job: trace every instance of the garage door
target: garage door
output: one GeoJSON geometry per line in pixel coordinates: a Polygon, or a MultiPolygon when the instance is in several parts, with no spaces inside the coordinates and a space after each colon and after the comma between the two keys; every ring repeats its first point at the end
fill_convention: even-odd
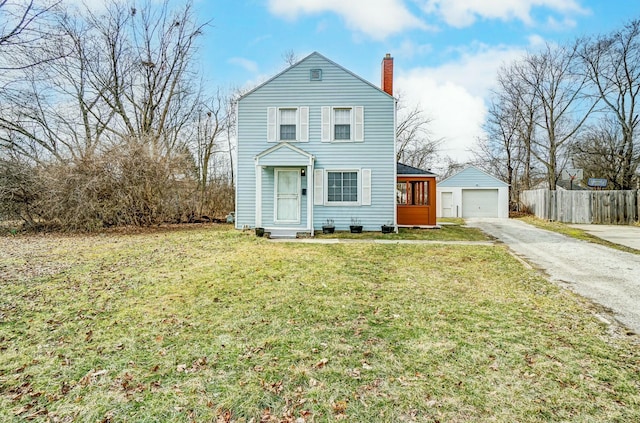
{"type": "Polygon", "coordinates": [[[473,217],[498,217],[498,189],[488,189],[486,190],[462,190],[462,217],[466,218],[473,217]]]}

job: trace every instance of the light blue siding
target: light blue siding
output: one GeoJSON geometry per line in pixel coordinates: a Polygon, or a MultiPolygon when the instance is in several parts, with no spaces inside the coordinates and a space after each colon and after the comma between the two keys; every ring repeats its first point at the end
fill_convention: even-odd
{"type": "MultiPolygon", "coordinates": [[[[359,219],[365,230],[380,230],[380,225],[394,221],[395,207],[395,99],[387,94],[315,52],[305,59],[243,97],[238,103],[237,208],[236,215],[237,227],[253,226],[255,222],[256,177],[255,172],[255,157],[275,144],[267,141],[267,107],[309,107],[309,142],[291,142],[297,147],[314,156],[316,169],[344,170],[371,169],[371,206],[337,206],[315,205],[313,226],[319,230],[326,219],[333,219],[338,229],[347,229],[353,217],[359,219]],[[322,106],[343,107],[364,106],[364,142],[321,142],[321,110],[322,106]],[[322,81],[310,81],[310,69],[322,69],[322,81]]],[[[260,164],[267,166],[262,172],[262,222],[265,227],[273,223],[274,177],[273,166],[290,167],[303,165],[303,157],[288,149],[282,148],[261,158],[260,164]]],[[[302,181],[302,187],[308,188],[307,196],[302,196],[301,227],[306,227],[307,197],[313,195],[313,186],[307,187],[308,174],[302,181]]]]}
{"type": "Polygon", "coordinates": [[[509,186],[508,184],[472,166],[467,168],[438,183],[438,188],[451,187],[476,187],[480,188],[503,187],[509,186]]]}

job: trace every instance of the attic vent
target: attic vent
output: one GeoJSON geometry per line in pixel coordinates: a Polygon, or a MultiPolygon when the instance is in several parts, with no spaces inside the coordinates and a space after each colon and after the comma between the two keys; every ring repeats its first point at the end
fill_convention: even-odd
{"type": "Polygon", "coordinates": [[[310,80],[313,81],[321,81],[322,79],[322,70],[320,69],[311,69],[310,72],[310,80]]]}

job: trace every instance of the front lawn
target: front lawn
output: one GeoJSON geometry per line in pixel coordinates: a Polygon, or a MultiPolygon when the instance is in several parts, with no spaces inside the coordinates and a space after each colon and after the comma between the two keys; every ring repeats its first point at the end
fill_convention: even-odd
{"type": "Polygon", "coordinates": [[[357,234],[346,231],[337,231],[332,234],[324,234],[320,231],[315,232],[315,237],[319,239],[327,238],[350,239],[368,239],[407,240],[444,241],[486,241],[490,239],[479,229],[465,226],[463,218],[457,220],[443,223],[440,228],[427,229],[407,228],[399,228],[398,233],[383,234],[380,230],[380,232],[369,231],[357,234]]]}
{"type": "Polygon", "coordinates": [[[328,421],[373,422],[431,421],[454,422],[640,421],[640,352],[630,337],[613,336],[586,301],[553,285],[519,263],[501,246],[436,245],[353,243],[331,244],[276,243],[222,225],[191,229],[83,236],[24,236],[0,238],[0,421],[179,422],[321,422],[328,421]]]}

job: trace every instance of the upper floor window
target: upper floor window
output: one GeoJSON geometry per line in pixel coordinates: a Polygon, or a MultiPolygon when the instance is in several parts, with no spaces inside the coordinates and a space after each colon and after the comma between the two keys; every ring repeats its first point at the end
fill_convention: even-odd
{"type": "Polygon", "coordinates": [[[292,109],[279,109],[280,114],[279,125],[279,140],[296,140],[297,124],[297,109],[290,108],[292,109]]]}
{"type": "Polygon", "coordinates": [[[283,108],[271,107],[267,107],[267,141],[271,142],[282,141],[290,142],[293,141],[307,142],[309,139],[309,107],[302,106],[300,107],[281,107],[283,108]]]}
{"type": "Polygon", "coordinates": [[[351,122],[352,108],[333,108],[334,117],[333,121],[334,123],[333,127],[334,131],[334,140],[351,140],[351,122]]]}
{"type": "Polygon", "coordinates": [[[324,142],[337,141],[364,141],[364,107],[360,106],[350,107],[337,107],[323,106],[321,112],[322,124],[321,139],[324,142]]]}

